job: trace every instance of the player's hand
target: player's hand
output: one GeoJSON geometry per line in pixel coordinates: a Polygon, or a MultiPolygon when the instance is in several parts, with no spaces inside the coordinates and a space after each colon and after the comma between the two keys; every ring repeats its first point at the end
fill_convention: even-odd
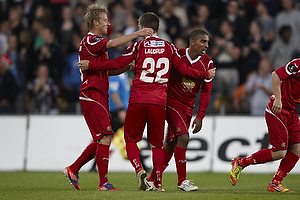
{"type": "Polygon", "coordinates": [[[89,60],[82,60],[78,62],[78,67],[82,70],[88,70],[89,68],[89,60]]]}
{"type": "Polygon", "coordinates": [[[213,79],[215,76],[215,74],[216,68],[213,68],[208,70],[210,74],[209,79],[213,79]]]}
{"type": "Polygon", "coordinates": [[[281,112],[282,108],[282,102],[279,100],[277,100],[276,97],[273,103],[272,109],[273,113],[278,114],[281,112]]]}
{"type": "Polygon", "coordinates": [[[193,132],[192,130],[193,134],[194,134],[200,131],[202,127],[202,120],[198,119],[199,118],[195,118],[192,124],[193,132]]]}
{"type": "Polygon", "coordinates": [[[153,35],[154,32],[152,28],[144,28],[136,32],[137,33],[139,37],[144,37],[153,35]]]}

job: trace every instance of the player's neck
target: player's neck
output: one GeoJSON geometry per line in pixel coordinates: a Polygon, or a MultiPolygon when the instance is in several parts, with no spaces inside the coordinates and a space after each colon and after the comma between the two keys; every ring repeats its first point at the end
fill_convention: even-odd
{"type": "Polygon", "coordinates": [[[197,53],[194,51],[192,51],[194,50],[190,48],[192,47],[189,47],[188,52],[189,57],[193,60],[196,60],[194,59],[198,58],[199,54],[198,56],[197,53]]]}

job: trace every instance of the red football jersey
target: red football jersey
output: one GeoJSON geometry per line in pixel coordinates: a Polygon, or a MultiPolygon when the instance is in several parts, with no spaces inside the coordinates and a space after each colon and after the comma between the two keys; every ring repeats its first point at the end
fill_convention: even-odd
{"type": "Polygon", "coordinates": [[[169,82],[169,78],[171,67],[177,68],[180,73],[199,78],[200,77],[204,78],[209,76],[209,72],[200,71],[186,66],[181,59],[176,47],[171,43],[156,36],[151,36],[130,45],[122,55],[116,60],[122,65],[127,64],[133,60],[135,60],[135,77],[133,81],[129,103],[142,103],[166,106],[167,93],[169,82]]]}
{"type": "MultiPolygon", "coordinates": [[[[181,108],[192,114],[194,108],[195,98],[197,93],[201,86],[201,91],[200,104],[197,117],[200,119],[203,119],[208,106],[212,87],[212,79],[208,80],[209,79],[197,79],[180,74],[177,69],[172,69],[170,76],[170,84],[168,92],[168,96],[167,105],[171,105],[172,107],[176,107],[181,108]]],[[[178,51],[181,56],[182,60],[190,67],[199,70],[203,71],[207,71],[213,68],[213,62],[206,54],[197,58],[193,60],[190,57],[188,53],[188,48],[184,49],[181,49],[178,51]]]]}
{"type": "Polygon", "coordinates": [[[297,58],[286,64],[275,71],[277,75],[278,75],[282,82],[281,85],[282,105],[283,108],[295,110],[300,103],[300,58],[297,58]]]}
{"type": "MultiPolygon", "coordinates": [[[[89,32],[82,40],[80,44],[79,53],[79,59],[82,60],[86,60],[99,62],[107,60],[109,60],[106,49],[106,45],[109,39],[104,38],[89,32]]],[[[107,69],[114,69],[117,67],[111,66],[109,67],[103,68],[96,70],[87,70],[81,71],[82,82],[81,86],[80,91],[81,92],[85,90],[91,89],[99,91],[104,95],[108,97],[108,87],[109,83],[108,78],[108,74],[107,69]]]]}

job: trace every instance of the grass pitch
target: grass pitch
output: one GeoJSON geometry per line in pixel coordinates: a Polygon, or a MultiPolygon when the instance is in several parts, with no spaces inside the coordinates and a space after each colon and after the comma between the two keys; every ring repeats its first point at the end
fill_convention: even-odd
{"type": "Polygon", "coordinates": [[[166,192],[154,192],[138,191],[137,182],[134,173],[109,173],[109,179],[111,183],[122,191],[97,191],[99,181],[97,173],[80,173],[80,177],[79,182],[82,190],[78,191],[71,187],[68,181],[61,172],[0,172],[0,199],[7,200],[62,200],[80,200],[85,199],[89,200],[98,199],[104,200],[111,199],[124,200],[173,199],[203,199],[205,200],[210,199],[217,200],[222,199],[231,200],[235,199],[252,200],[279,200],[300,199],[300,175],[295,175],[291,174],[287,176],[283,182],[283,185],[296,192],[293,193],[271,193],[267,191],[267,186],[272,178],[273,174],[241,174],[238,184],[234,187],[229,183],[229,174],[213,173],[189,173],[187,178],[192,180],[200,189],[195,192],[183,192],[177,190],[177,177],[175,173],[164,173],[163,178],[163,187],[166,192]]]}

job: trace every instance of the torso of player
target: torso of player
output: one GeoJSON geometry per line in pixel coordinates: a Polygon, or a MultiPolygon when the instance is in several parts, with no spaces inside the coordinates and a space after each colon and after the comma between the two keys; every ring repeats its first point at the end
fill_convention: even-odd
{"type": "Polygon", "coordinates": [[[136,65],[135,66],[135,77],[133,81],[133,85],[131,89],[131,95],[128,103],[137,103],[154,104],[159,105],[166,106],[167,94],[168,87],[169,83],[169,77],[173,60],[174,49],[170,43],[155,36],[152,36],[140,41],[136,43],[134,52],[136,65]]]}
{"type": "MultiPolygon", "coordinates": [[[[109,59],[108,56],[106,49],[106,43],[107,43],[109,39],[103,38],[99,36],[95,35],[90,32],[83,38],[80,45],[79,54],[79,59],[82,60],[91,60],[89,61],[95,60],[98,62],[104,61],[109,59]]],[[[93,90],[101,92],[104,96],[108,97],[108,89],[109,83],[108,78],[108,74],[107,70],[102,70],[98,71],[94,70],[85,70],[81,72],[82,83],[81,85],[80,92],[81,92],[85,90],[93,90]]]]}
{"type": "MultiPolygon", "coordinates": [[[[173,68],[170,74],[170,83],[168,92],[168,96],[167,105],[174,107],[178,107],[192,111],[194,107],[195,98],[197,93],[200,89],[201,84],[205,80],[203,80],[181,75],[177,69],[173,68]]],[[[192,61],[188,53],[188,48],[186,49],[181,49],[178,51],[181,57],[185,63],[189,66],[198,70],[208,71],[210,63],[212,63],[211,59],[206,55],[200,56],[192,61]]]]}
{"type": "Polygon", "coordinates": [[[289,109],[292,110],[296,109],[297,107],[300,103],[300,58],[293,60],[284,66],[276,70],[277,75],[281,78],[282,81],[281,86],[282,100],[282,104],[283,108],[289,109]]]}

